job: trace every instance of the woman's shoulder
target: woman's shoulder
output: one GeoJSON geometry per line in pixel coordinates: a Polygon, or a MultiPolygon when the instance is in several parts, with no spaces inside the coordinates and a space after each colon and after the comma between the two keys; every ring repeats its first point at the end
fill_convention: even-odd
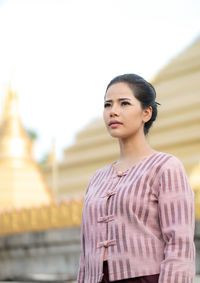
{"type": "Polygon", "coordinates": [[[168,170],[173,170],[177,169],[185,171],[184,166],[181,160],[176,156],[170,153],[160,152],[159,151],[160,155],[162,155],[165,160],[165,163],[164,161],[162,167],[163,171],[168,170]]]}
{"type": "MultiPolygon", "coordinates": [[[[178,193],[178,195],[181,191],[181,195],[184,192],[190,194],[187,196],[194,196],[193,190],[192,189],[189,183],[188,177],[186,171],[182,162],[178,157],[172,154],[164,153],[168,158],[167,160],[160,171],[159,177],[160,183],[163,188],[168,187],[170,188],[168,192],[178,193]],[[182,189],[178,190],[180,185],[182,189]]],[[[162,190],[165,191],[165,190],[166,189],[162,190]]]]}
{"type": "Polygon", "coordinates": [[[98,169],[94,172],[92,176],[91,181],[97,177],[101,175],[106,173],[107,172],[111,170],[112,166],[112,164],[107,164],[109,165],[106,165],[98,169]]]}
{"type": "Polygon", "coordinates": [[[113,164],[109,164],[107,165],[106,165],[100,168],[95,171],[94,175],[104,173],[109,170],[110,170],[110,169],[112,165],[113,164]]]}

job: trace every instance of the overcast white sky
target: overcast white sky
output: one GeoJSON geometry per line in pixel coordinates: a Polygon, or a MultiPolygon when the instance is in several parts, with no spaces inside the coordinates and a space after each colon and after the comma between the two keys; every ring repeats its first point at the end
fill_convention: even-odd
{"type": "Polygon", "coordinates": [[[193,42],[200,34],[200,22],[199,18],[200,0],[142,0],[138,1],[132,0],[27,0],[0,0],[0,110],[5,86],[12,80],[19,96],[19,105],[22,121],[25,127],[38,132],[38,139],[35,146],[35,157],[38,161],[50,149],[52,138],[56,140],[57,155],[61,160],[63,149],[72,144],[76,134],[93,119],[102,116],[103,106],[103,98],[106,86],[113,77],[119,74],[131,72],[136,73],[149,80],[168,62],[193,42]]]}

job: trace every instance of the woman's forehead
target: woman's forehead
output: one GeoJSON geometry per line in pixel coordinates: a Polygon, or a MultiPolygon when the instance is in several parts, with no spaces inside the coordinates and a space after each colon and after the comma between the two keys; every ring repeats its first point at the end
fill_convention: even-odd
{"type": "Polygon", "coordinates": [[[116,83],[110,86],[107,91],[105,97],[106,101],[107,99],[111,99],[111,97],[116,98],[114,99],[121,97],[127,97],[131,98],[134,97],[133,92],[128,85],[128,84],[120,82],[121,83],[116,83]]]}

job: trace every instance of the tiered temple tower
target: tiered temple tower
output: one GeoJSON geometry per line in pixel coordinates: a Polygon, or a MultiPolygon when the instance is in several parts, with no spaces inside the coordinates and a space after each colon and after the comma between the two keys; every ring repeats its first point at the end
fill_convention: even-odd
{"type": "Polygon", "coordinates": [[[173,154],[180,158],[184,165],[189,176],[193,169],[200,161],[200,81],[200,36],[196,41],[178,56],[174,59],[156,75],[152,82],[156,89],[158,97],[157,99],[160,103],[158,119],[155,123],[150,135],[150,144],[158,150],[168,152],[173,154]]]}
{"type": "Polygon", "coordinates": [[[0,126],[0,206],[1,210],[9,208],[22,208],[50,204],[52,200],[52,196],[51,192],[48,188],[40,169],[33,159],[32,152],[32,142],[23,127],[18,111],[18,100],[17,93],[10,88],[9,88],[4,99],[1,123],[0,126]]]}

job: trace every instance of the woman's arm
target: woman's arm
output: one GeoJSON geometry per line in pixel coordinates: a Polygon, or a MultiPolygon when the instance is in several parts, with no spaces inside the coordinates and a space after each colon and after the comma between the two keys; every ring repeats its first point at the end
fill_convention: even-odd
{"type": "Polygon", "coordinates": [[[77,283],[84,283],[85,273],[85,245],[84,232],[83,225],[83,221],[82,219],[81,232],[81,253],[79,261],[79,266],[77,278],[77,283]]]}
{"type": "MultiPolygon", "coordinates": [[[[79,261],[79,266],[77,278],[77,283],[84,283],[85,277],[85,235],[84,218],[84,204],[83,207],[82,219],[81,226],[81,253],[79,261]]],[[[91,179],[88,185],[86,191],[85,196],[85,198],[87,194],[94,178],[95,178],[96,172],[91,179]]]]}
{"type": "Polygon", "coordinates": [[[182,164],[177,158],[173,157],[168,160],[160,179],[160,189],[158,198],[159,210],[159,216],[161,229],[163,236],[163,238],[166,244],[164,251],[164,258],[160,266],[160,270],[159,283],[176,283],[183,282],[192,283],[195,275],[195,257],[194,234],[195,221],[194,204],[194,193],[188,182],[186,174],[182,164]]]}

